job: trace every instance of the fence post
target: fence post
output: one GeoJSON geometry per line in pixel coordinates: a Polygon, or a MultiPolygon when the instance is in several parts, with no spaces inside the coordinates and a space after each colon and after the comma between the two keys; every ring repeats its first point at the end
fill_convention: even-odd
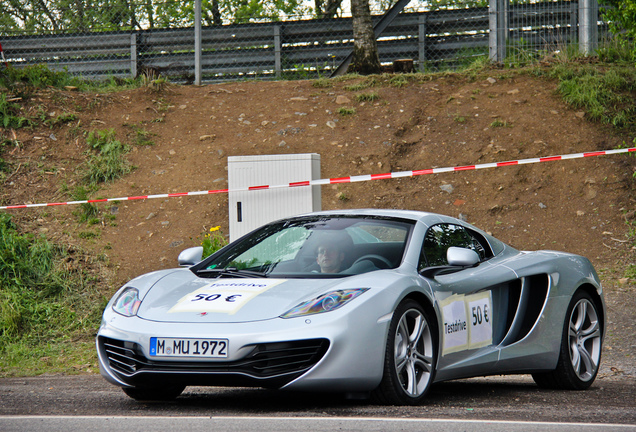
{"type": "Polygon", "coordinates": [[[419,15],[418,23],[419,27],[418,40],[418,70],[422,72],[424,64],[426,60],[426,32],[427,34],[426,24],[427,18],[426,14],[419,15]]]}
{"type": "Polygon", "coordinates": [[[278,25],[274,25],[274,42],[275,64],[275,73],[276,77],[281,77],[282,67],[281,54],[282,50],[281,41],[281,32],[280,25],[276,24],[278,25]]]}
{"type": "Polygon", "coordinates": [[[591,54],[598,48],[598,4],[597,0],[580,0],[579,5],[579,51],[586,55],[591,54]]]}
{"type": "Polygon", "coordinates": [[[195,74],[194,85],[201,85],[202,74],[201,67],[202,45],[201,37],[202,39],[201,25],[202,17],[201,0],[195,0],[195,19],[194,32],[195,48],[194,46],[195,54],[194,64],[195,68],[195,74]]]}
{"type": "Polygon", "coordinates": [[[138,73],[138,43],[139,33],[131,33],[131,43],[130,58],[131,62],[130,71],[132,79],[136,78],[138,73]]]}
{"type": "Polygon", "coordinates": [[[501,62],[504,60],[506,53],[506,45],[507,33],[508,33],[506,12],[507,8],[507,0],[489,0],[489,60],[495,62],[501,62]]]}

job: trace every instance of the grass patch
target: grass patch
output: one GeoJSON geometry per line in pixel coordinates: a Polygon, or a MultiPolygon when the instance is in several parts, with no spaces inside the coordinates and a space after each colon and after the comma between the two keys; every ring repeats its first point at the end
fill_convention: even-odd
{"type": "Polygon", "coordinates": [[[52,118],[46,119],[43,123],[51,128],[65,124],[77,120],[77,115],[70,113],[64,113],[52,118]]]}
{"type": "Polygon", "coordinates": [[[326,78],[319,78],[312,83],[312,86],[318,88],[330,88],[333,86],[332,81],[326,78]]]}
{"type": "Polygon", "coordinates": [[[129,148],[116,139],[114,129],[91,131],[87,138],[87,145],[97,152],[89,158],[84,176],[84,180],[91,185],[111,181],[131,172],[133,168],[129,161],[125,159],[125,154],[128,152],[129,148]]]}
{"type": "Polygon", "coordinates": [[[367,82],[363,81],[364,82],[361,82],[344,86],[344,89],[348,91],[359,91],[367,88],[370,86],[367,82]]]}
{"type": "Polygon", "coordinates": [[[396,75],[390,78],[389,83],[391,86],[395,87],[400,88],[408,84],[408,80],[406,76],[405,76],[401,74],[400,75],[396,75]]]}
{"type": "Polygon", "coordinates": [[[345,107],[341,107],[338,109],[338,113],[342,116],[348,116],[356,114],[356,110],[355,108],[345,107]]]}
{"type": "Polygon", "coordinates": [[[566,102],[575,109],[582,108],[586,110],[592,120],[622,128],[626,127],[632,129],[636,128],[636,104],[634,104],[634,92],[636,92],[636,73],[633,67],[617,67],[605,71],[587,66],[577,67],[561,67],[554,67],[552,74],[560,79],[558,90],[566,102]]]}
{"type": "MultiPolygon", "coordinates": [[[[141,146],[154,146],[155,144],[152,138],[155,134],[145,129],[143,125],[146,122],[141,122],[138,124],[125,124],[125,126],[130,127],[132,130],[132,141],[134,145],[141,146]]],[[[161,121],[163,121],[163,117],[160,117],[161,121]]],[[[131,134],[128,134],[129,139],[131,136],[131,134]]],[[[155,120],[151,121],[155,123],[155,120]]]]}
{"type": "Polygon", "coordinates": [[[0,213],[0,375],[7,376],[57,371],[73,372],[72,364],[94,364],[94,344],[92,340],[99,323],[101,314],[107,300],[95,290],[95,278],[89,275],[80,261],[86,261],[86,257],[77,257],[78,253],[71,248],[52,243],[45,238],[21,233],[6,213],[0,213]],[[78,342],[84,345],[84,349],[77,349],[78,342]]]}
{"type": "Polygon", "coordinates": [[[29,65],[22,68],[15,68],[10,66],[6,68],[0,69],[0,86],[21,97],[28,97],[37,89],[50,87],[57,88],[63,88],[69,86],[75,87],[79,89],[84,89],[88,88],[88,84],[82,80],[62,71],[54,71],[41,63],[36,65],[29,65]]]}
{"type": "Polygon", "coordinates": [[[374,101],[380,98],[379,94],[376,92],[373,92],[369,93],[364,93],[356,95],[356,101],[360,102],[373,101],[374,101]]]}
{"type": "Polygon", "coordinates": [[[494,128],[501,127],[512,127],[507,121],[503,121],[498,119],[496,120],[494,120],[490,125],[490,127],[494,128]]]}
{"type": "Polygon", "coordinates": [[[13,128],[17,129],[23,127],[31,125],[31,121],[27,118],[20,115],[20,106],[9,99],[7,99],[7,94],[3,93],[0,93],[0,124],[4,128],[13,128]]]}

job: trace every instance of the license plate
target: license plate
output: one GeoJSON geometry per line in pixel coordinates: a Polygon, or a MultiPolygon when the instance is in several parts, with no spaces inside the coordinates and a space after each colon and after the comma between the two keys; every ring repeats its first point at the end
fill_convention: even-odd
{"type": "Polygon", "coordinates": [[[174,338],[169,338],[151,337],[150,342],[150,356],[186,357],[215,358],[228,358],[228,348],[229,344],[227,339],[174,338]]]}

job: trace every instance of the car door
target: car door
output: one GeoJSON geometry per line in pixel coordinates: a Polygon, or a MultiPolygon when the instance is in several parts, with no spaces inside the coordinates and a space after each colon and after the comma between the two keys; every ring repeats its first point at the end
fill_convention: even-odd
{"type": "Polygon", "coordinates": [[[457,267],[428,278],[435,294],[439,333],[439,354],[437,380],[441,380],[492,373],[498,359],[497,343],[503,338],[508,314],[508,294],[511,285],[517,284],[518,280],[514,272],[503,265],[499,265],[486,239],[478,232],[457,224],[441,223],[429,227],[424,238],[418,266],[418,270],[436,266],[447,266],[447,249],[452,246],[473,250],[479,257],[480,261],[476,266],[468,268],[457,267]]]}

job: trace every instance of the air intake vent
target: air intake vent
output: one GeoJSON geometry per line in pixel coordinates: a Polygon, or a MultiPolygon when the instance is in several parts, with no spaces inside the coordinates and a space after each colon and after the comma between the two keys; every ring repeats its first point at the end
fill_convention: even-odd
{"type": "Polygon", "coordinates": [[[110,368],[125,380],[140,373],[183,374],[193,373],[198,375],[205,374],[239,374],[246,375],[260,382],[268,378],[293,375],[288,381],[308,370],[318,362],[327,351],[329,344],[328,339],[316,339],[262,344],[255,345],[249,355],[240,360],[229,362],[218,361],[212,362],[186,361],[160,361],[150,360],[144,356],[138,344],[108,338],[100,337],[98,342],[106,354],[110,368]]]}

